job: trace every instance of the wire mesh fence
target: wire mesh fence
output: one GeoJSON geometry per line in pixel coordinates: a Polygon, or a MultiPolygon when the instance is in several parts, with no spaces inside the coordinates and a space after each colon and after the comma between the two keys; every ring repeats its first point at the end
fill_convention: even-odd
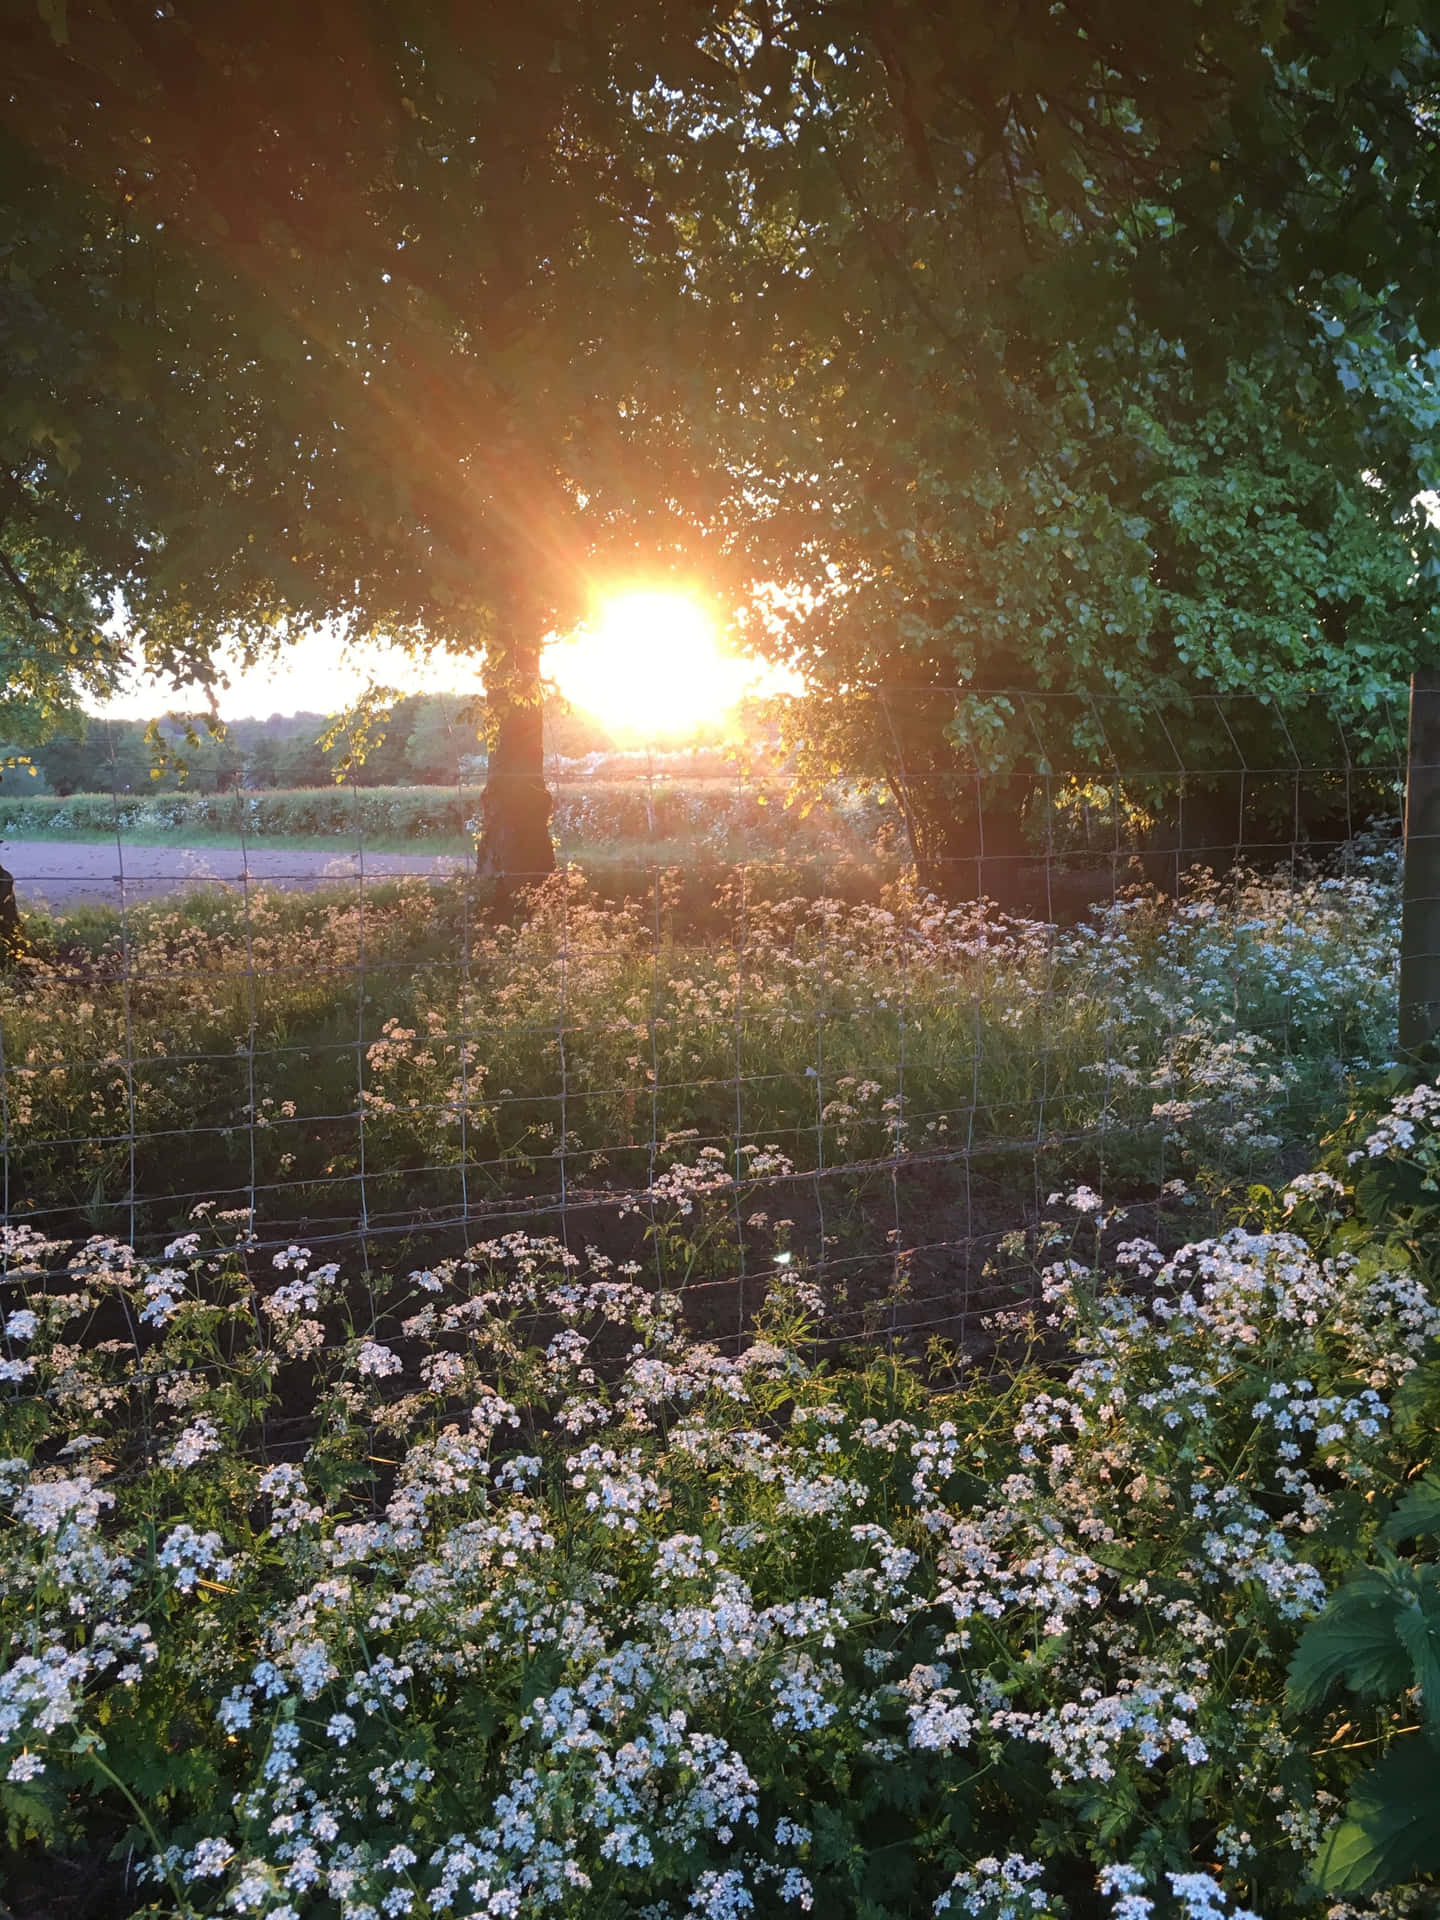
{"type": "Polygon", "coordinates": [[[720,1341],[740,1337],[777,1272],[821,1288],[834,1331],[977,1342],[1029,1270],[1019,1248],[1063,1195],[1127,1207],[1136,1231],[1190,1233],[1209,1193],[1290,1170],[1352,1076],[1393,1057],[1399,901],[1394,853],[1404,755],[1403,714],[1379,712],[1353,731],[1322,709],[1283,714],[1255,699],[1194,702],[1186,715],[1021,693],[892,687],[875,696],[876,777],[804,799],[782,762],[647,755],[551,764],[558,871],[535,879],[523,911],[496,912],[463,847],[479,807],[474,790],[399,799],[357,787],[315,798],[308,847],[277,797],[241,792],[174,801],[173,819],[212,837],[189,851],[154,843],[153,804],[122,794],[54,804],[48,828],[73,833],[108,805],[108,843],[20,838],[0,799],[0,825],[29,915],[26,951],[0,983],[0,1120],[4,1221],[52,1238],[111,1237],[152,1255],[200,1223],[240,1237],[258,1263],[300,1242],[318,1259],[419,1266],[519,1233],[649,1274],[720,1341]]]}

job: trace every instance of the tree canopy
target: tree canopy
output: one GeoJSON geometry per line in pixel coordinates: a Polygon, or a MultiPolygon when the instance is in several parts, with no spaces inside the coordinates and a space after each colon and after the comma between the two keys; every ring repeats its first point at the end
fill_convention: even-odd
{"type": "MultiPolygon", "coordinates": [[[[740,472],[747,511],[733,514],[756,575],[789,589],[783,621],[752,624],[803,670],[812,690],[794,730],[817,773],[868,768],[907,790],[915,838],[928,808],[942,865],[977,851],[976,772],[994,801],[1007,768],[1113,766],[1168,717],[1203,771],[1206,700],[1244,690],[1296,713],[1320,695],[1357,730],[1436,643],[1434,536],[1419,493],[1435,483],[1436,187],[1434,8],[1189,11],[1149,35],[1135,8],[1023,14],[1012,63],[975,53],[986,30],[967,8],[944,9],[944,33],[909,8],[846,48],[822,47],[789,15],[768,41],[763,75],[777,133],[751,189],[769,218],[733,233],[789,292],[793,332],[762,386],[746,397],[740,472]]],[[[731,80],[752,111],[759,80],[743,47],[731,50],[731,80]]]]}
{"type": "MultiPolygon", "coordinates": [[[[332,0],[317,8],[0,0],[1,86],[0,609],[35,689],[112,670],[117,603],[141,656],[206,684],[221,635],[253,655],[312,624],[485,654],[491,728],[485,857],[497,873],[541,872],[550,862],[541,760],[539,642],[612,577],[698,572],[742,611],[757,587],[783,590],[789,614],[766,631],[812,678],[803,736],[815,757],[882,763],[900,688],[924,689],[912,754],[942,767],[956,737],[956,686],[1079,690],[1141,708],[1247,683],[1282,701],[1319,687],[1360,705],[1431,642],[1427,532],[1411,501],[1435,477],[1428,351],[1440,314],[1433,0],[1396,0],[1363,16],[1336,0],[1285,8],[1221,0],[1165,11],[1136,0],[1024,0],[1001,18],[967,0],[881,6],[824,1],[450,8],[409,0],[332,0]]],[[[967,701],[968,724],[1013,739],[1004,711],[967,701]]]]}
{"type": "MultiPolygon", "coordinates": [[[[689,372],[674,354],[641,134],[627,103],[650,79],[674,9],[626,7],[607,20],[560,3],[476,11],[467,29],[449,9],[384,4],[245,10],[201,0],[162,7],[5,5],[4,191],[0,217],[7,295],[0,373],[0,424],[10,496],[3,529],[15,577],[6,613],[29,636],[61,621],[82,651],[116,593],[143,659],[208,682],[221,634],[252,656],[306,624],[398,636],[421,648],[486,649],[492,708],[525,734],[541,636],[583,611],[597,569],[621,565],[674,563],[704,523],[681,435],[653,431],[689,372]],[[57,613],[21,566],[25,549],[61,556],[78,547],[89,568],[80,605],[57,613]]],[[[510,821],[522,844],[499,848],[501,864],[521,869],[550,864],[543,817],[510,821]]]]}

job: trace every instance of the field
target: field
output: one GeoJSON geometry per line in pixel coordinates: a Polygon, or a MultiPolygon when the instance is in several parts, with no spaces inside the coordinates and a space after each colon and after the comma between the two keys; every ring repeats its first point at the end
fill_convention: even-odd
{"type": "Polygon", "coordinates": [[[247,887],[277,889],[331,887],[345,880],[370,882],[401,874],[455,873],[471,864],[465,853],[417,853],[412,842],[402,850],[290,844],[280,837],[257,844],[194,836],[181,845],[172,838],[90,840],[71,837],[8,842],[3,856],[26,912],[67,915],[80,907],[111,907],[119,915],[138,903],[224,886],[241,892],[247,887]]]}
{"type": "Polygon", "coordinates": [[[927,899],[900,882],[845,901],[815,890],[816,867],[657,872],[627,898],[616,871],[562,871],[514,924],[486,919],[465,876],[296,892],[199,890],[175,900],[31,920],[29,953],[0,983],[7,1196],[0,1611],[13,1653],[0,1687],[0,1800],[11,1828],[16,1915],[621,1915],[1110,1916],[1158,1887],[1180,1920],[1242,1910],[1318,1916],[1366,1885],[1364,1775],[1396,1702],[1334,1701],[1325,1595],[1364,1564],[1414,1465],[1411,1430],[1390,1403],[1426,1385],[1437,1316],[1412,1197],[1440,1161],[1439,1098],[1362,1094],[1392,1055],[1397,907],[1392,856],[1370,847],[1329,876],[1199,880],[1179,903],[1136,888],[1067,929],[927,899]],[[1342,1126],[1318,1174],[1314,1139],[1342,1126]]]}
{"type": "Polygon", "coordinates": [[[1111,4],[265,4],[198,0],[12,0],[0,46],[0,1585],[0,1920],[1440,1920],[1440,2],[1111,4]]]}
{"type": "Polygon", "coordinates": [[[1308,1140],[1353,1075],[1387,1059],[1393,1018],[1394,894],[1375,876],[1198,888],[1180,910],[1140,891],[1067,931],[974,908],[947,909],[894,885],[870,902],[806,896],[804,871],[749,869],[653,874],[649,892],[616,899],[573,869],[547,885],[523,925],[486,923],[466,880],[407,879],[307,895],[203,889],[180,900],[33,923],[33,953],[4,988],[11,1217],[156,1241],[178,1230],[196,1200],[254,1208],[256,1232],[330,1238],[491,1214],[534,1220],[585,1199],[609,1214],[654,1182],[667,1156],[707,1154],[738,1177],[761,1155],[792,1188],[815,1244],[869,1272],[874,1264],[878,1192],[893,1193],[884,1222],[923,1242],[965,1243],[1012,1226],[1037,1192],[1080,1177],[1151,1199],[1173,1178],[1231,1181],[1262,1174],[1308,1140]]]}
{"type": "MultiPolygon", "coordinates": [[[[787,808],[788,783],[771,775],[722,771],[716,755],[705,759],[705,773],[667,766],[665,755],[646,773],[644,756],[615,756],[619,768],[597,779],[585,766],[565,763],[552,771],[553,826],[561,857],[663,865],[696,859],[703,864],[756,856],[872,858],[884,851],[894,860],[898,828],[895,810],[862,793],[837,788],[809,813],[787,808]]],[[[478,788],[332,786],[263,792],[31,795],[21,787],[0,794],[0,840],[90,839],[202,847],[265,844],[293,848],[333,845],[455,854],[472,852],[480,799],[478,788]]]]}

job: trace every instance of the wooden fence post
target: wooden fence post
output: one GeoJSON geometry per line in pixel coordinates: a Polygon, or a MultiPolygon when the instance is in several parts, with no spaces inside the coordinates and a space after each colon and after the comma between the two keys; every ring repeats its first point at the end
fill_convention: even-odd
{"type": "Polygon", "coordinates": [[[1405,815],[1400,975],[1399,1050],[1401,1059],[1410,1059],[1440,1032],[1440,668],[1415,673],[1411,682],[1405,815]]]}

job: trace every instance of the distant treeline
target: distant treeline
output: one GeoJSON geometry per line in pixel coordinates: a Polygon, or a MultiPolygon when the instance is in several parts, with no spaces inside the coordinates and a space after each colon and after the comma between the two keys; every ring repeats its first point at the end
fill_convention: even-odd
{"type": "MultiPolygon", "coordinates": [[[[166,749],[159,766],[143,720],[115,720],[81,715],[42,746],[21,748],[0,744],[0,763],[19,754],[31,764],[0,771],[0,796],[99,794],[270,792],[330,787],[348,744],[343,736],[328,752],[318,744],[335,717],[315,712],[227,721],[219,738],[209,732],[203,715],[187,716],[176,712],[160,721],[166,749]]],[[[372,739],[347,786],[477,788],[485,783],[484,703],[454,692],[411,695],[396,701],[380,739],[372,739]]],[[[704,736],[711,744],[664,750],[624,749],[592,718],[555,699],[546,708],[546,749],[552,778],[603,781],[652,777],[735,778],[718,726],[704,736]]],[[[769,755],[768,723],[748,701],[737,715],[752,758],[769,755]]]]}
{"type": "MultiPolygon", "coordinates": [[[[16,766],[0,774],[0,786],[6,794],[140,793],[186,789],[200,793],[325,787],[333,783],[332,755],[317,743],[330,724],[330,715],[306,713],[227,721],[219,738],[209,732],[201,715],[188,719],[196,743],[187,742],[185,715],[168,716],[160,726],[171,763],[156,769],[155,749],[146,739],[146,721],[84,717],[40,747],[0,750],[0,759],[22,751],[36,770],[16,766]]],[[[412,695],[396,702],[383,739],[371,747],[353,779],[361,786],[453,786],[483,778],[484,752],[473,711],[474,702],[454,693],[412,695]]]]}

